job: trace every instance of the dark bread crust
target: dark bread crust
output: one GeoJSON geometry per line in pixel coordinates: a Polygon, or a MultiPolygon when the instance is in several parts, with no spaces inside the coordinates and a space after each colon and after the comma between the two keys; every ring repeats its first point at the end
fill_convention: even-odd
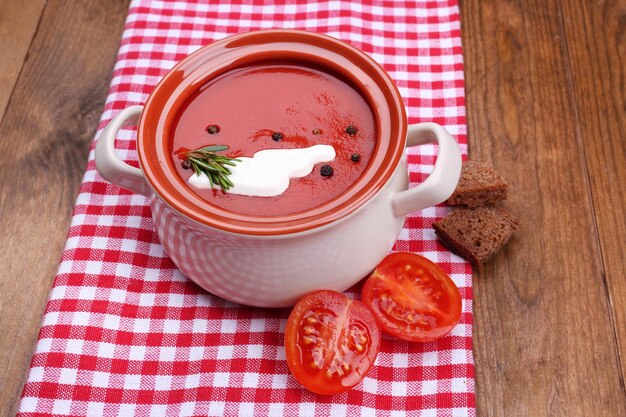
{"type": "Polygon", "coordinates": [[[474,161],[467,161],[463,164],[458,185],[453,193],[446,202],[454,206],[476,207],[484,205],[492,205],[507,198],[508,194],[508,185],[502,176],[487,162],[480,160],[474,161]]]}
{"type": "Polygon", "coordinates": [[[479,266],[493,257],[509,240],[519,225],[518,219],[506,211],[496,207],[485,206],[476,208],[463,208],[456,210],[447,216],[432,224],[436,234],[444,245],[460,256],[479,266]]]}

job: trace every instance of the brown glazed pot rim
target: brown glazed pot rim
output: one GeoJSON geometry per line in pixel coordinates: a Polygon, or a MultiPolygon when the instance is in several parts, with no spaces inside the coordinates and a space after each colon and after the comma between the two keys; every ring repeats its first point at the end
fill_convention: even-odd
{"type": "Polygon", "coordinates": [[[392,176],[401,158],[406,142],[406,116],[401,96],[391,78],[373,59],[354,47],[327,35],[295,30],[262,30],[234,35],[203,47],[180,62],[161,80],[147,100],[138,128],[137,145],[140,164],[147,180],[158,196],[177,212],[199,223],[232,233],[252,235],[282,235],[307,231],[336,221],[352,213],[376,195],[392,176]],[[171,148],[171,132],[180,108],[204,85],[213,78],[236,68],[279,60],[322,68],[345,79],[367,99],[375,119],[377,128],[377,143],[370,163],[361,177],[343,194],[319,207],[289,215],[269,217],[245,215],[228,211],[210,204],[191,191],[176,171],[171,148]]]}

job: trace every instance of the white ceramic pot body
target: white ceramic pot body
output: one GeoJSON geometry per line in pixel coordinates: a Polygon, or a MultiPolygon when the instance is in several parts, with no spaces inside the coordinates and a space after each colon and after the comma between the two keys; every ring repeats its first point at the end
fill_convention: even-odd
{"type": "Polygon", "coordinates": [[[96,166],[101,175],[110,182],[149,197],[156,230],[166,252],[181,271],[202,288],[227,300],[247,305],[263,307],[284,307],[292,305],[307,292],[323,289],[342,291],[350,287],[369,274],[393,246],[402,228],[407,214],[445,201],[456,187],[461,171],[461,154],[456,141],[439,125],[432,123],[411,124],[406,130],[406,147],[429,143],[439,143],[439,153],[434,169],[426,181],[410,189],[405,156],[400,157],[385,184],[370,198],[354,210],[342,217],[322,225],[293,233],[265,234],[239,233],[221,229],[194,219],[174,207],[151,182],[147,181],[142,170],[127,165],[117,157],[114,147],[116,133],[123,124],[136,122],[141,116],[143,106],[131,106],[118,114],[103,131],[96,146],[96,166]]]}
{"type": "Polygon", "coordinates": [[[392,247],[403,225],[404,216],[394,216],[391,202],[394,194],[406,188],[407,176],[405,167],[401,166],[386,187],[373,199],[358,211],[338,222],[312,230],[291,235],[261,236],[235,234],[218,230],[206,225],[199,224],[181,216],[154,193],[150,196],[151,207],[157,233],[167,253],[184,274],[206,290],[225,299],[242,304],[265,307],[282,307],[292,305],[306,293],[320,289],[345,290],[367,275],[392,247]]]}

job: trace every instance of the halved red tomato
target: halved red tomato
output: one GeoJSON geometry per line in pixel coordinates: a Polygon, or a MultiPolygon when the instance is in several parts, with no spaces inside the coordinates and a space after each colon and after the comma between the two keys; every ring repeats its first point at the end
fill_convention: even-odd
{"type": "Polygon", "coordinates": [[[461,297],[458,289],[452,280],[438,265],[417,254],[400,252],[391,254],[384,258],[364,284],[362,291],[363,302],[370,308],[382,330],[403,340],[422,342],[432,341],[448,334],[459,321],[461,312],[461,297]]]}
{"type": "Polygon", "coordinates": [[[373,365],[380,348],[380,331],[372,313],[363,303],[349,298],[335,291],[323,290],[306,295],[294,307],[288,319],[285,334],[286,357],[289,368],[298,382],[314,393],[326,395],[341,393],[357,385],[365,376],[373,365]]]}

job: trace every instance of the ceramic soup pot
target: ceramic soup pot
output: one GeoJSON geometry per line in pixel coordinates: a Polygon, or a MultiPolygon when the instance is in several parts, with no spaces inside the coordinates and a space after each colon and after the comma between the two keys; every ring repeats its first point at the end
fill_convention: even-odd
{"type": "Polygon", "coordinates": [[[175,66],[157,85],[144,106],[130,106],[113,118],[98,139],[95,156],[97,170],[107,181],[149,198],[156,230],[166,252],[184,274],[204,289],[227,300],[252,306],[283,307],[292,305],[306,293],[320,289],[345,290],[369,274],[392,247],[400,232],[407,214],[445,201],[457,186],[461,169],[461,155],[457,142],[442,127],[434,123],[408,125],[402,99],[392,80],[378,64],[361,51],[343,42],[324,35],[292,30],[266,30],[240,34],[223,39],[197,51],[175,66]],[[365,172],[346,192],[325,204],[302,212],[279,216],[243,215],[213,206],[195,194],[176,171],[174,164],[180,163],[172,157],[172,127],[182,106],[214,78],[239,68],[277,61],[321,69],[347,80],[369,103],[376,126],[376,145],[365,172]],[[433,171],[423,183],[409,189],[405,147],[438,142],[438,155],[433,171]],[[125,124],[137,124],[137,148],[141,169],[132,167],[118,158],[114,149],[116,132],[125,124]]]}

